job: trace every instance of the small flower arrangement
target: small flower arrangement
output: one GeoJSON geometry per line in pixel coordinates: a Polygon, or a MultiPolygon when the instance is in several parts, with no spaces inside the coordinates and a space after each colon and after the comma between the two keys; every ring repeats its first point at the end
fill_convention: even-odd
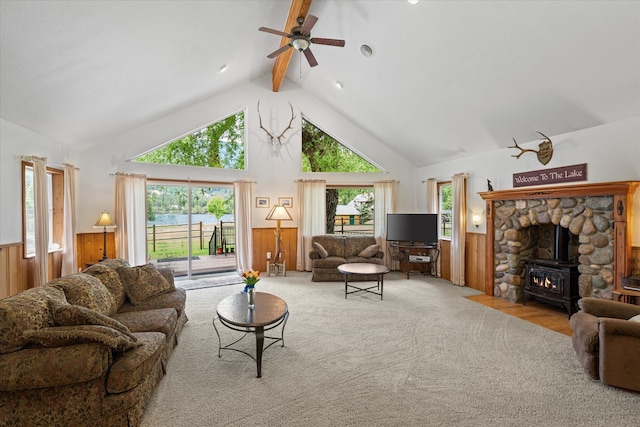
{"type": "Polygon", "coordinates": [[[256,284],[260,279],[259,277],[260,273],[259,271],[250,270],[245,272],[242,275],[244,279],[243,281],[245,284],[244,292],[248,292],[249,290],[254,288],[256,284]]]}

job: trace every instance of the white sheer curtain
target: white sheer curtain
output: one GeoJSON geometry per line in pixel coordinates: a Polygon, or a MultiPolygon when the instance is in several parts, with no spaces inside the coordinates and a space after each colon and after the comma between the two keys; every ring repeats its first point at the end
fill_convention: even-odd
{"type": "Polygon", "coordinates": [[[427,209],[426,213],[431,214],[437,214],[439,209],[439,203],[438,184],[436,178],[429,178],[426,182],[426,193],[427,209]]]}
{"type": "Polygon", "coordinates": [[[234,212],[237,267],[240,273],[253,269],[252,250],[252,190],[253,184],[249,181],[237,181],[233,183],[234,189],[234,212]]]}
{"type": "Polygon", "coordinates": [[[311,260],[308,255],[311,249],[311,240],[314,235],[321,235],[326,233],[326,181],[322,180],[298,180],[298,219],[297,258],[296,269],[299,271],[311,271],[312,267],[311,260]]]}
{"type": "Polygon", "coordinates": [[[115,237],[117,257],[125,259],[133,266],[142,265],[147,262],[146,233],[146,175],[124,174],[117,173],[116,178],[116,209],[115,216],[116,232],[115,237]]]}
{"type": "Polygon", "coordinates": [[[391,259],[387,246],[386,233],[386,219],[387,213],[395,213],[397,182],[391,181],[384,181],[374,182],[374,236],[381,249],[385,254],[384,261],[386,266],[392,269],[398,269],[398,262],[391,259]]]}
{"type": "Polygon", "coordinates": [[[76,167],[70,164],[64,164],[64,202],[63,249],[62,268],[61,272],[63,276],[74,273],[78,271],[76,252],[76,167]]]}
{"type": "Polygon", "coordinates": [[[452,226],[451,249],[451,280],[454,285],[465,286],[465,246],[466,224],[466,175],[462,173],[452,176],[452,226]]]}
{"type": "Polygon", "coordinates": [[[46,158],[33,156],[29,159],[33,162],[34,182],[34,201],[35,235],[35,254],[34,261],[35,265],[34,278],[34,286],[42,286],[47,282],[48,276],[48,260],[49,238],[49,214],[48,191],[46,164],[46,158]]]}

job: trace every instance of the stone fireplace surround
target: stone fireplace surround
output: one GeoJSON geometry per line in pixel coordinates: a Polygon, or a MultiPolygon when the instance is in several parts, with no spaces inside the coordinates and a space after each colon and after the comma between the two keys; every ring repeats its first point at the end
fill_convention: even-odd
{"type": "Polygon", "coordinates": [[[531,226],[551,224],[566,228],[577,237],[577,257],[579,276],[579,297],[590,296],[612,300],[612,291],[621,288],[621,279],[629,269],[631,254],[631,238],[633,194],[640,182],[618,182],[598,184],[585,184],[573,186],[543,187],[487,192],[479,193],[486,202],[487,225],[485,294],[498,296],[511,302],[518,303],[523,302],[524,261],[533,258],[550,258],[543,247],[538,251],[538,240],[531,226]]]}

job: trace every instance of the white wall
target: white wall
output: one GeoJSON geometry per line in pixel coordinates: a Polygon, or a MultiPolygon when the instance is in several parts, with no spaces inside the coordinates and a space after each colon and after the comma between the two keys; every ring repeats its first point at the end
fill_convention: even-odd
{"type": "MultiPolygon", "coordinates": [[[[587,163],[587,183],[635,180],[640,181],[640,116],[630,119],[556,136],[548,135],[553,142],[554,152],[551,161],[546,165],[541,164],[534,153],[526,153],[518,159],[509,156],[519,153],[516,149],[501,149],[480,155],[421,168],[417,172],[422,181],[433,176],[440,181],[448,181],[454,173],[464,172],[468,173],[467,190],[467,202],[468,212],[481,212],[484,218],[484,202],[477,193],[487,191],[487,179],[490,179],[495,190],[512,189],[512,173],[537,170],[587,163]]],[[[633,245],[640,245],[640,209],[635,209],[633,245]]],[[[426,191],[424,184],[418,191],[418,209],[426,210],[426,191]]],[[[485,233],[486,225],[483,221],[479,228],[468,223],[467,231],[485,233]]],[[[519,144],[524,148],[537,149],[540,140],[519,144]]],[[[636,207],[640,204],[639,189],[634,200],[636,207]]]]}
{"type": "Polygon", "coordinates": [[[22,189],[21,160],[22,156],[34,155],[48,158],[46,163],[61,166],[65,163],[77,164],[71,152],[61,143],[45,137],[6,120],[0,118],[0,244],[18,243],[22,241],[22,189]]]}

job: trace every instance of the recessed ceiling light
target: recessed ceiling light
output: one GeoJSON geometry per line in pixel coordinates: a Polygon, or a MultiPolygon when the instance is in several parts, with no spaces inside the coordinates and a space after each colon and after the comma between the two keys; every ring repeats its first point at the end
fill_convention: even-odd
{"type": "Polygon", "coordinates": [[[224,65],[220,66],[219,71],[220,73],[224,72],[227,68],[227,65],[226,64],[222,64],[224,65]]]}
{"type": "Polygon", "coordinates": [[[363,56],[368,57],[369,57],[373,56],[374,52],[372,47],[366,44],[362,44],[364,45],[361,45],[360,50],[363,56]]]}
{"type": "Polygon", "coordinates": [[[337,88],[342,89],[344,86],[342,82],[336,81],[335,84],[337,88]]]}
{"type": "Polygon", "coordinates": [[[418,0],[408,0],[408,3],[412,5],[414,5],[418,3],[420,1],[418,0]]]}

